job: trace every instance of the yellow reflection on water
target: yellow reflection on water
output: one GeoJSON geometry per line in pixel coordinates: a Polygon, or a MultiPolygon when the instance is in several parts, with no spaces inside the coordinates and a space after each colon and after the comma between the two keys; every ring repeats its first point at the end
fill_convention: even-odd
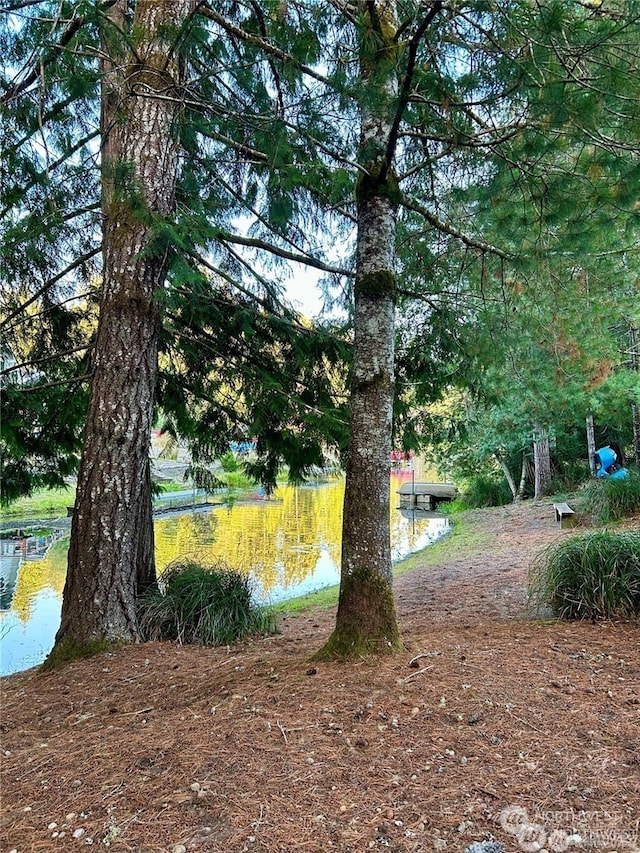
{"type": "MultiPolygon", "coordinates": [[[[205,564],[223,561],[230,566],[250,575],[255,581],[256,597],[274,602],[339,582],[340,551],[344,481],[340,479],[317,487],[281,487],[272,500],[248,503],[199,512],[188,512],[155,519],[156,561],[159,572],[176,559],[189,557],[205,564]]],[[[0,612],[0,674],[8,674],[40,663],[52,647],[60,619],[60,610],[67,565],[68,538],[55,543],[43,559],[23,561],[18,571],[11,609],[0,612]]],[[[398,490],[411,474],[392,477],[390,510],[392,557],[396,560],[425,546],[446,527],[446,520],[407,520],[398,510],[398,490]]]]}
{"type": "MultiPolygon", "coordinates": [[[[175,560],[187,557],[206,564],[224,563],[255,578],[265,595],[303,583],[320,564],[338,574],[340,561],[342,514],[344,494],[344,479],[339,479],[317,487],[281,486],[272,499],[196,512],[189,511],[155,519],[156,564],[159,572],[175,560]]],[[[68,539],[54,544],[43,559],[23,562],[18,573],[11,609],[21,621],[28,621],[36,594],[49,587],[61,599],[65,580],[68,539]]],[[[392,475],[390,508],[392,555],[394,561],[424,546],[447,525],[445,520],[439,526],[424,520],[413,522],[403,518],[397,509],[398,503],[397,491],[411,474],[392,475]]]]}
{"type": "Polygon", "coordinates": [[[222,562],[244,573],[250,573],[259,580],[262,590],[268,594],[277,586],[287,587],[300,582],[313,571],[324,550],[335,565],[339,563],[344,482],[340,480],[318,487],[281,486],[271,499],[248,504],[240,503],[205,513],[193,512],[156,520],[155,527],[157,567],[159,571],[178,558],[189,557],[206,564],[222,562]]]}
{"type": "Polygon", "coordinates": [[[11,603],[11,609],[21,621],[26,622],[30,618],[32,606],[36,594],[46,588],[51,588],[61,600],[65,581],[67,564],[68,539],[54,543],[42,559],[32,560],[23,560],[18,571],[15,587],[11,603]]]}

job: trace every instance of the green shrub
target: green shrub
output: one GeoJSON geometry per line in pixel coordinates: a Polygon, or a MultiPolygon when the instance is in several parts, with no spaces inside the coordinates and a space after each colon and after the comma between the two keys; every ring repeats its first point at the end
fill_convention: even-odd
{"type": "Polygon", "coordinates": [[[229,489],[249,490],[256,487],[255,481],[251,480],[243,471],[239,470],[224,473],[226,474],[221,478],[229,489]]]}
{"type": "Polygon", "coordinates": [[[222,564],[209,567],[190,561],[177,561],[168,566],[158,580],[158,589],[150,591],[141,601],[139,607],[139,624],[144,639],[153,640],[164,639],[175,640],[181,643],[200,643],[206,645],[220,645],[234,642],[248,635],[275,632],[275,617],[272,612],[253,603],[251,584],[248,578],[222,564]]]}
{"type": "Polygon", "coordinates": [[[574,537],[548,547],[534,560],[529,573],[529,601],[538,609],[548,607],[555,616],[565,619],[631,617],[640,615],[640,533],[632,532],[613,533],[608,531],[598,531],[584,536],[574,537]]]}
{"type": "Polygon", "coordinates": [[[469,482],[460,499],[466,508],[481,508],[506,505],[514,500],[508,484],[504,478],[499,478],[489,475],[477,475],[469,482]]]}
{"type": "Polygon", "coordinates": [[[574,492],[590,479],[590,472],[588,463],[583,460],[569,460],[559,465],[552,482],[551,490],[552,494],[566,492],[570,493],[574,492]]]}
{"type": "Polygon", "coordinates": [[[583,493],[582,508],[596,518],[600,523],[605,524],[623,517],[640,511],[640,475],[630,472],[628,477],[621,479],[615,479],[605,478],[594,481],[583,493]]]}
{"type": "Polygon", "coordinates": [[[229,449],[220,459],[221,466],[224,472],[229,473],[238,471],[240,465],[236,457],[233,452],[229,449]]]}

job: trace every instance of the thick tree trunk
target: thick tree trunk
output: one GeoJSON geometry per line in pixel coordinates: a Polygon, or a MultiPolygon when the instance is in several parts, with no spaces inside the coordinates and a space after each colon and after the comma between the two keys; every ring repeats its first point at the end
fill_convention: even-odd
{"type": "MultiPolygon", "coordinates": [[[[175,127],[179,109],[180,85],[175,37],[192,8],[192,0],[138,0],[126,56],[113,49],[103,88],[103,263],[103,289],[87,420],[72,527],[67,578],[64,591],[61,624],[50,661],[84,653],[107,642],[137,640],[136,600],[138,573],[149,581],[153,574],[153,548],[148,457],[156,375],[159,315],[156,297],[166,277],[167,253],[154,247],[155,224],[173,211],[178,163],[178,135],[175,127]]],[[[127,4],[118,1],[113,8],[113,24],[122,27],[127,4]]],[[[114,35],[104,40],[111,50],[117,43],[114,35]]]]}
{"type": "Polygon", "coordinates": [[[534,439],[533,443],[534,455],[535,489],[534,500],[538,500],[546,495],[550,494],[552,481],[551,470],[550,450],[548,434],[538,426],[534,430],[534,439]]]}
{"type": "Polygon", "coordinates": [[[350,404],[350,435],[347,460],[343,524],[340,597],[335,630],[318,657],[341,657],[392,651],[400,645],[392,587],[390,540],[390,460],[394,387],[395,255],[397,192],[393,171],[387,160],[387,147],[397,95],[397,83],[394,60],[395,3],[362,4],[365,15],[371,15],[370,5],[376,7],[370,33],[361,33],[361,75],[369,90],[362,96],[360,157],[366,171],[357,188],[358,233],[356,263],[354,333],[354,359],[350,404]],[[370,91],[374,77],[376,92],[370,91]]]}

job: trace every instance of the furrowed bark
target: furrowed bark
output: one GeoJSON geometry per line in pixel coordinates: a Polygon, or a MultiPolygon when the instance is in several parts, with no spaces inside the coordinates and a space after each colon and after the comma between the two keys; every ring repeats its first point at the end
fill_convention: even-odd
{"type": "Polygon", "coordinates": [[[88,414],[73,518],[61,624],[49,663],[83,654],[114,641],[130,642],[138,639],[136,608],[138,575],[150,584],[154,575],[149,473],[149,447],[157,364],[159,313],[156,297],[165,280],[169,254],[157,244],[157,228],[174,210],[179,145],[176,125],[180,110],[180,69],[174,42],[192,8],[193,0],[137,0],[130,43],[124,45],[116,34],[126,29],[127,2],[117,2],[111,9],[111,24],[102,42],[109,58],[105,62],[102,94],[103,266],[103,287],[88,414]]]}

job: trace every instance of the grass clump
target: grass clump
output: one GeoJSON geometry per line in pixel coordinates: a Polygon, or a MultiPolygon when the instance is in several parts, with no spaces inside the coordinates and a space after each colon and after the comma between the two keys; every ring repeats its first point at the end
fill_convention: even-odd
{"type": "Polygon", "coordinates": [[[199,643],[205,645],[221,645],[231,643],[251,634],[273,633],[276,629],[275,616],[270,610],[254,604],[250,579],[223,564],[204,566],[192,561],[178,561],[169,565],[158,579],[158,589],[152,590],[142,598],[139,607],[139,627],[145,640],[172,640],[182,643],[199,643]]]}
{"type": "Polygon", "coordinates": [[[620,479],[600,479],[592,483],[583,493],[583,509],[592,515],[603,525],[640,511],[640,475],[630,471],[627,477],[620,479]]]}
{"type": "Polygon", "coordinates": [[[632,618],[640,615],[640,533],[599,531],[582,536],[570,538],[545,549],[532,564],[529,575],[529,599],[537,609],[548,607],[555,616],[564,619],[632,618]]]}
{"type": "Polygon", "coordinates": [[[513,496],[506,480],[502,477],[481,474],[470,479],[467,486],[458,500],[460,506],[465,509],[484,508],[502,506],[513,502],[513,496]]]}

